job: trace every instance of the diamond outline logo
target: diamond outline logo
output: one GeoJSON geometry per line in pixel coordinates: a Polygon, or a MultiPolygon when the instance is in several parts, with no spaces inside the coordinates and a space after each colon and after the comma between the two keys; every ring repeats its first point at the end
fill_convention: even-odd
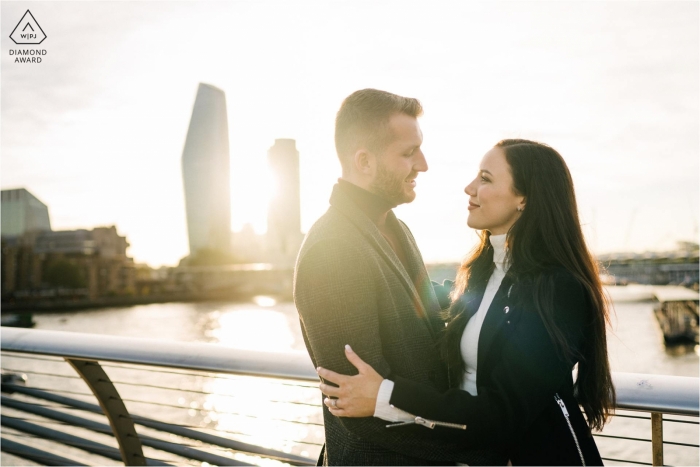
{"type": "MultiPolygon", "coordinates": [[[[9,37],[17,44],[26,44],[37,45],[42,43],[47,37],[43,30],[29,10],[28,9],[12,32],[9,37]],[[37,34],[37,38],[30,42],[19,42],[14,38],[15,32],[24,33],[28,26],[32,32],[32,33],[37,34]],[[17,31],[23,24],[24,26],[21,30],[17,31]],[[40,36],[42,40],[38,40],[40,36]]],[[[19,40],[27,40],[23,38],[19,38],[19,40]]]]}

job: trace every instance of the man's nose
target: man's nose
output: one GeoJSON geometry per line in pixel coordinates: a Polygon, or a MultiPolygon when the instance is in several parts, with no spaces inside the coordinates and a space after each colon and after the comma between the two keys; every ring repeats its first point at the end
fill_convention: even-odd
{"type": "Polygon", "coordinates": [[[417,154],[417,158],[413,166],[413,170],[417,172],[426,172],[428,169],[428,165],[425,156],[422,151],[419,150],[419,153],[417,154]]]}

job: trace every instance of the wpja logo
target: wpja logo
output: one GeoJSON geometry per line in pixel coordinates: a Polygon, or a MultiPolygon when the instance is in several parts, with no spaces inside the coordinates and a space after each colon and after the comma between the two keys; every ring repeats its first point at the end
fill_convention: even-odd
{"type": "Polygon", "coordinates": [[[40,44],[46,39],[46,35],[34,17],[28,9],[11,34],[10,37],[16,44],[40,44]]]}
{"type": "MultiPolygon", "coordinates": [[[[46,39],[46,35],[30,11],[27,10],[9,37],[18,45],[36,45],[40,44],[46,39]]],[[[48,52],[44,49],[10,49],[9,56],[15,56],[14,63],[41,63],[43,58],[48,52]]]]}

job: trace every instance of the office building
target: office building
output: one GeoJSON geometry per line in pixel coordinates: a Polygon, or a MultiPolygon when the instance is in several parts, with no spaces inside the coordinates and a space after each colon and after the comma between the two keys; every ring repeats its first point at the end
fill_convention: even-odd
{"type": "Polygon", "coordinates": [[[37,198],[24,188],[4,190],[1,191],[1,233],[2,237],[17,237],[29,232],[51,231],[50,219],[47,206],[37,198]]]}
{"type": "Polygon", "coordinates": [[[200,249],[227,253],[230,249],[230,226],[231,220],[230,189],[229,147],[227,113],[225,94],[222,90],[208,84],[200,83],[194,105],[182,157],[182,166],[190,255],[196,255],[200,249]]]}
{"type": "Polygon", "coordinates": [[[298,252],[303,236],[301,232],[300,199],[299,153],[296,148],[295,139],[276,139],[274,145],[268,150],[268,163],[275,182],[275,192],[269,206],[268,213],[267,249],[271,260],[276,263],[286,263],[293,262],[298,252]]]}

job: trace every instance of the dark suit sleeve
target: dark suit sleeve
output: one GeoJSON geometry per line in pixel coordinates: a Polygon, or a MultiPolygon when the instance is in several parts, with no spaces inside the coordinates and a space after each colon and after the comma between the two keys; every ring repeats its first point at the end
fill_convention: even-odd
{"type": "Polygon", "coordinates": [[[432,286],[439,304],[441,310],[445,310],[449,308],[451,304],[451,299],[450,295],[452,290],[454,286],[454,281],[448,280],[444,280],[442,284],[440,284],[434,281],[431,281],[432,286]]]}
{"type": "MultiPolygon", "coordinates": [[[[391,369],[382,353],[382,341],[379,331],[378,294],[382,293],[381,284],[376,277],[377,266],[369,263],[356,249],[342,241],[325,240],[311,247],[299,260],[295,280],[295,301],[306,336],[306,341],[315,364],[342,374],[357,374],[357,370],[349,362],[344,353],[344,344],[350,344],[356,353],[386,378],[390,375],[391,369]]],[[[362,418],[339,418],[345,428],[359,437],[393,451],[419,458],[434,461],[471,461],[471,455],[462,443],[452,443],[439,439],[429,440],[416,429],[406,431],[385,428],[388,422],[372,417],[362,418]]]]}
{"type": "MultiPolygon", "coordinates": [[[[490,363],[495,365],[488,381],[479,383],[479,393],[475,397],[465,391],[454,389],[441,393],[432,388],[398,377],[393,378],[395,383],[390,403],[399,408],[429,419],[468,425],[466,430],[441,429],[445,436],[452,438],[461,438],[469,446],[501,446],[518,437],[536,418],[546,406],[553,403],[553,396],[571,376],[572,367],[560,357],[538,313],[533,310],[524,310],[512,334],[507,338],[498,361],[490,363]]],[[[574,348],[580,348],[588,309],[588,301],[582,285],[571,276],[559,276],[555,282],[556,286],[554,305],[558,323],[574,348]]]]}

